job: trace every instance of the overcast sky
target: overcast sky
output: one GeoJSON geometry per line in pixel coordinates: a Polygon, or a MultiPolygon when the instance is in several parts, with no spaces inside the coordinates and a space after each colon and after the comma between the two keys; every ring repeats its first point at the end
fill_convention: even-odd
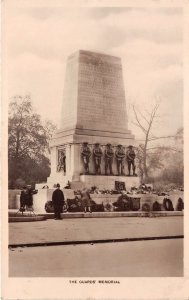
{"type": "MultiPolygon", "coordinates": [[[[9,97],[20,94],[30,93],[36,110],[45,118],[52,120],[58,124],[60,117],[66,62],[67,57],[72,53],[80,49],[96,51],[121,57],[122,61],[128,114],[131,123],[131,113],[130,104],[134,102],[143,110],[145,106],[149,109],[156,99],[160,97],[161,101],[159,114],[162,115],[161,121],[154,129],[156,133],[165,134],[175,133],[178,127],[182,126],[183,81],[182,58],[182,39],[183,13],[181,8],[133,8],[119,7],[115,8],[101,7],[91,8],[45,7],[45,1],[41,0],[43,7],[29,6],[34,2],[28,1],[26,6],[15,7],[16,0],[13,7],[9,6],[6,11],[6,43],[7,49],[8,93],[9,97]]],[[[138,135],[133,126],[129,123],[132,130],[138,135]]]]}

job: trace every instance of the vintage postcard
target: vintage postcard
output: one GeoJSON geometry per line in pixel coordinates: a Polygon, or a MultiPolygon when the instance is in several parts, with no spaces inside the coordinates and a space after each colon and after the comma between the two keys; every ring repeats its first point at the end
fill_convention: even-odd
{"type": "Polygon", "coordinates": [[[189,163],[188,152],[188,126],[189,108],[188,101],[189,1],[100,1],[4,0],[2,6],[2,215],[2,299],[185,299],[189,298],[188,215],[187,199],[189,192],[187,175],[189,163]]]}

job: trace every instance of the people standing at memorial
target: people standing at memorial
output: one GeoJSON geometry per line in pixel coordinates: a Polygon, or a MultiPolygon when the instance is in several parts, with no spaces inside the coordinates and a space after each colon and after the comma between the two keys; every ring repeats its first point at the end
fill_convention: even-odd
{"type": "Polygon", "coordinates": [[[24,186],[22,192],[21,190],[20,201],[20,211],[22,211],[22,212],[28,209],[29,208],[33,208],[33,196],[35,193],[36,195],[38,191],[34,189],[33,190],[31,185],[26,185],[28,186],[24,186]]]}
{"type": "Polygon", "coordinates": [[[85,170],[85,174],[89,174],[89,163],[91,155],[91,151],[89,147],[87,142],[84,142],[83,145],[81,152],[81,154],[83,161],[85,170]]]}
{"type": "Polygon", "coordinates": [[[95,174],[98,175],[96,174],[101,174],[101,167],[100,169],[101,163],[101,159],[102,155],[103,155],[101,147],[100,149],[100,145],[99,143],[95,143],[93,151],[93,155],[95,168],[95,174]]]}
{"type": "Polygon", "coordinates": [[[23,188],[21,192],[20,199],[20,210],[21,212],[25,211],[25,204],[26,206],[28,196],[27,191],[27,187],[25,186],[23,186],[23,188]]]}
{"type": "Polygon", "coordinates": [[[32,189],[32,186],[31,185],[27,185],[27,204],[25,204],[29,207],[33,207],[33,195],[37,193],[37,191],[32,189]]]}
{"type": "Polygon", "coordinates": [[[111,176],[112,174],[113,176],[112,167],[114,152],[111,144],[108,143],[106,146],[105,153],[104,151],[105,159],[105,175],[108,175],[108,168],[111,176]]]}
{"type": "Polygon", "coordinates": [[[123,146],[119,144],[117,147],[115,154],[116,159],[117,163],[117,169],[118,175],[122,175],[122,176],[126,175],[124,173],[124,164],[125,152],[123,146]]]}
{"type": "Polygon", "coordinates": [[[131,144],[128,148],[128,149],[126,153],[126,158],[128,166],[128,170],[129,174],[128,174],[130,177],[131,173],[131,168],[132,166],[133,176],[136,176],[135,169],[136,171],[135,160],[136,155],[132,145],[131,144]]]}
{"type": "Polygon", "coordinates": [[[82,204],[84,208],[84,211],[86,214],[87,210],[91,213],[92,213],[91,208],[91,200],[89,192],[87,188],[84,188],[81,192],[81,198],[82,204]]]}
{"type": "Polygon", "coordinates": [[[61,218],[61,213],[63,208],[64,202],[65,204],[64,199],[64,195],[62,191],[61,189],[60,191],[60,185],[58,182],[56,190],[53,192],[52,196],[52,200],[54,208],[54,216],[55,220],[60,220],[61,218]]]}

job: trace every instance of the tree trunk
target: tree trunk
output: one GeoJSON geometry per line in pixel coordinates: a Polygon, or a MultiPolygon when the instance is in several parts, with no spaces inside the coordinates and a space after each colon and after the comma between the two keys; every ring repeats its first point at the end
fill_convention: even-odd
{"type": "Polygon", "coordinates": [[[144,160],[143,161],[143,168],[144,174],[143,179],[144,183],[146,183],[148,179],[148,175],[147,164],[147,152],[148,136],[149,132],[147,132],[145,142],[143,153],[144,160]]]}

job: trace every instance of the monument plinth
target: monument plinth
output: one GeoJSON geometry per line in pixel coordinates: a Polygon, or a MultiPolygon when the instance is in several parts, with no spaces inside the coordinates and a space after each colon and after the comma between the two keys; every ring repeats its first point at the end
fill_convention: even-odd
{"type": "MultiPolygon", "coordinates": [[[[126,152],[129,145],[135,145],[134,137],[128,129],[128,124],[124,86],[122,70],[121,59],[117,57],[88,51],[81,50],[76,53],[68,57],[65,79],[60,128],[53,137],[51,143],[51,173],[48,179],[48,185],[50,186],[58,182],[63,186],[69,181],[82,184],[88,186],[93,181],[98,185],[106,175],[113,178],[107,180],[103,179],[104,188],[112,188],[112,182],[116,181],[116,176],[118,171],[116,153],[119,144],[123,146],[123,151],[126,152]],[[84,147],[83,142],[87,146],[90,153],[87,161],[82,153],[84,147]],[[111,144],[111,150],[113,154],[110,160],[107,163],[107,144],[111,144]],[[97,142],[100,149],[94,150],[97,142]],[[97,174],[92,176],[91,174],[97,174]]],[[[127,173],[127,165],[125,157],[122,162],[125,174],[127,173]]],[[[125,177],[125,182],[127,186],[127,177],[125,177]]],[[[132,181],[131,176],[128,180],[132,181]]]]}

